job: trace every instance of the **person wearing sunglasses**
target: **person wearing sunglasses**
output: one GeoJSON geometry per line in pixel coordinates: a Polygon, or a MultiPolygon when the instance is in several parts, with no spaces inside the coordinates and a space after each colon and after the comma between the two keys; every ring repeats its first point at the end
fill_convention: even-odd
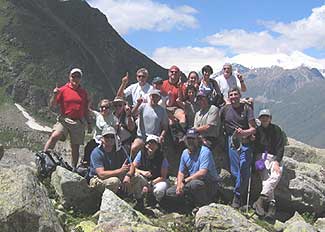
{"type": "Polygon", "coordinates": [[[118,120],[113,114],[112,110],[110,109],[111,107],[111,102],[107,99],[103,99],[99,101],[98,107],[98,111],[91,109],[90,110],[91,114],[94,116],[95,120],[95,128],[93,138],[89,141],[85,147],[84,152],[84,157],[82,163],[82,165],[88,167],[90,162],[90,155],[93,149],[99,145],[101,141],[101,137],[102,131],[105,126],[111,126],[115,127],[118,122],[118,120]]]}
{"type": "Polygon", "coordinates": [[[73,68],[70,72],[68,78],[68,83],[61,87],[60,88],[56,86],[53,91],[53,94],[50,100],[50,107],[52,108],[57,105],[61,106],[60,107],[60,114],[56,123],[53,128],[53,131],[49,139],[46,143],[44,147],[44,152],[54,148],[58,140],[64,141],[69,134],[70,137],[70,141],[72,157],[71,164],[75,171],[79,158],[79,149],[80,145],[84,143],[85,131],[86,124],[88,127],[88,131],[91,131],[91,125],[89,117],[88,106],[88,95],[85,89],[82,88],[80,84],[83,74],[81,69],[77,68],[73,68]]]}
{"type": "Polygon", "coordinates": [[[148,94],[152,88],[152,86],[147,82],[149,77],[149,73],[147,69],[143,68],[140,68],[136,73],[137,83],[132,84],[127,87],[128,81],[129,83],[129,79],[128,72],[122,79],[122,81],[120,86],[117,92],[116,96],[124,98],[126,98],[129,96],[133,97],[132,98],[132,104],[133,108],[137,103],[137,100],[141,98],[144,102],[148,102],[149,100],[148,94]]]}
{"type": "Polygon", "coordinates": [[[89,178],[89,186],[92,188],[96,188],[103,191],[107,188],[116,194],[120,190],[132,194],[134,194],[136,199],[139,204],[143,204],[142,193],[142,187],[147,183],[139,177],[135,175],[135,168],[126,150],[122,148],[118,150],[118,139],[116,131],[113,127],[107,126],[102,130],[101,145],[97,147],[92,151],[91,156],[89,178]]]}
{"type": "Polygon", "coordinates": [[[116,125],[117,135],[119,136],[121,143],[129,153],[131,145],[131,144],[134,139],[136,135],[136,126],[135,122],[131,113],[131,109],[130,108],[124,100],[123,98],[116,96],[112,103],[114,110],[113,114],[116,119],[116,125]]]}
{"type": "Polygon", "coordinates": [[[237,75],[234,75],[232,65],[229,63],[224,63],[222,71],[222,75],[217,76],[213,78],[218,84],[220,88],[221,93],[223,94],[224,98],[227,103],[230,103],[227,97],[229,89],[236,87],[242,92],[246,92],[247,88],[243,78],[243,75],[237,72],[237,75]]]}

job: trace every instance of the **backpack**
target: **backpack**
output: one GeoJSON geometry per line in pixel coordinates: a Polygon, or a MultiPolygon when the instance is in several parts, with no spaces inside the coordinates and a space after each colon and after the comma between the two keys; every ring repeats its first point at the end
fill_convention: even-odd
{"type": "Polygon", "coordinates": [[[57,153],[52,151],[48,151],[44,152],[45,151],[40,151],[35,154],[35,162],[37,170],[38,175],[44,178],[45,178],[51,175],[54,170],[55,172],[56,167],[59,166],[66,168],[68,170],[72,171],[73,169],[68,163],[63,160],[62,156],[57,153]]]}
{"type": "Polygon", "coordinates": [[[208,97],[209,103],[210,105],[214,105],[218,107],[219,108],[225,105],[225,102],[224,97],[220,90],[218,83],[215,80],[211,79],[210,80],[211,84],[212,82],[212,92],[208,97]]]}

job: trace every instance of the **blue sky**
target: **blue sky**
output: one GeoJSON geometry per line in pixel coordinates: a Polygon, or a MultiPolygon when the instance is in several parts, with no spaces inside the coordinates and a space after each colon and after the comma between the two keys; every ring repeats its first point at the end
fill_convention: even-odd
{"type": "Polygon", "coordinates": [[[232,1],[220,0],[165,1],[143,0],[132,1],[122,0],[86,0],[91,6],[97,8],[105,14],[111,24],[128,43],[166,68],[174,64],[179,65],[183,71],[197,70],[205,64],[209,64],[219,69],[224,62],[237,62],[249,67],[262,67],[274,65],[279,65],[289,69],[303,64],[309,66],[325,69],[325,1],[313,0],[292,1],[275,0],[271,1],[261,0],[232,1]]]}

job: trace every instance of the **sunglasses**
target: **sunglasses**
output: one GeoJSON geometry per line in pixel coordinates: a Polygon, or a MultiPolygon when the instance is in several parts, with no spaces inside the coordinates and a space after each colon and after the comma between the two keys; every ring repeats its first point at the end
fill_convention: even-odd
{"type": "Polygon", "coordinates": [[[115,136],[113,135],[109,135],[111,134],[103,136],[105,139],[115,139],[115,136]]]}
{"type": "Polygon", "coordinates": [[[100,106],[100,108],[101,110],[105,110],[109,108],[109,106],[100,106]]]}
{"type": "Polygon", "coordinates": [[[230,70],[232,68],[227,67],[225,68],[222,69],[224,70],[230,70]]]}

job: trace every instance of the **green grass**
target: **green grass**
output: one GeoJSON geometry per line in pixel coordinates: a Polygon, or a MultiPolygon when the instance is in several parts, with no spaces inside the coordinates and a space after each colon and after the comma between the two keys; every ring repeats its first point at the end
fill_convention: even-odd
{"type": "Polygon", "coordinates": [[[302,216],[306,222],[312,225],[316,222],[317,218],[315,213],[312,213],[306,212],[302,214],[302,216]]]}

